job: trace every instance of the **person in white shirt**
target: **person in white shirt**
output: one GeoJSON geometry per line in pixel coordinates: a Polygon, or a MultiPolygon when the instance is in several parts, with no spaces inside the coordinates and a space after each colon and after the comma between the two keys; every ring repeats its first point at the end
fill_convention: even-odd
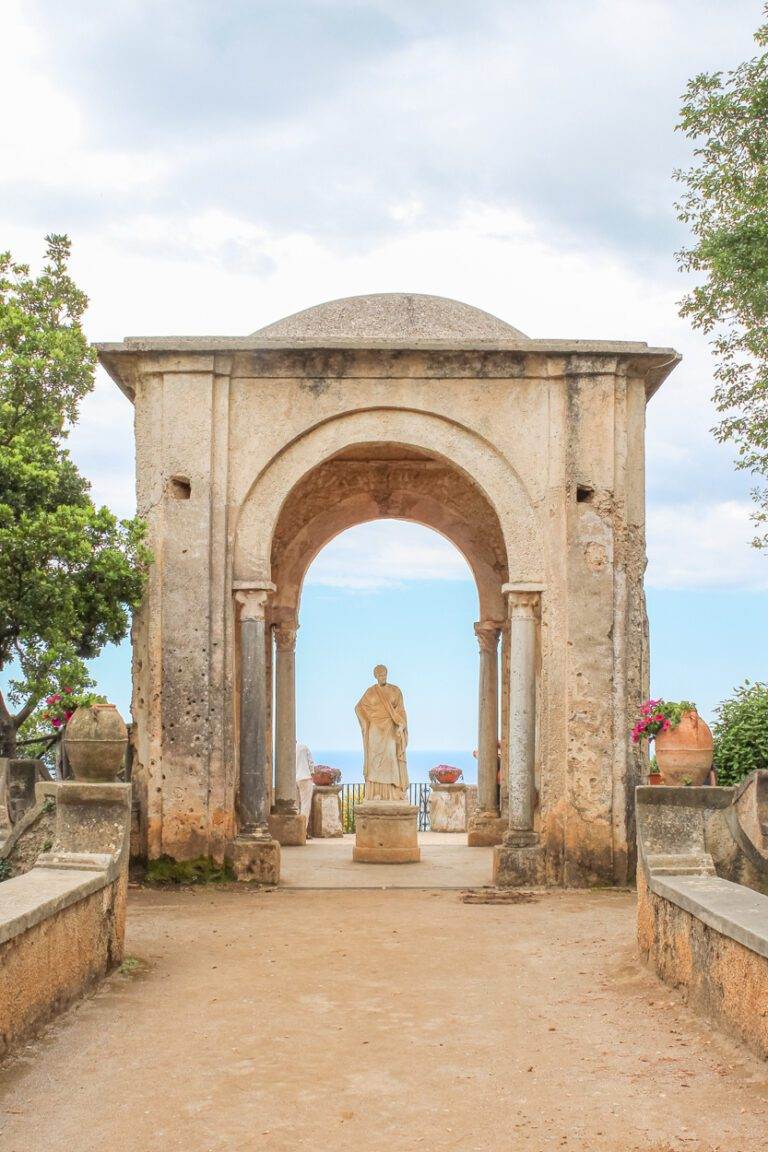
{"type": "Polygon", "coordinates": [[[305,815],[309,826],[314,785],[312,776],[315,766],[311,753],[307,745],[297,742],[296,749],[296,779],[300,814],[305,815]]]}

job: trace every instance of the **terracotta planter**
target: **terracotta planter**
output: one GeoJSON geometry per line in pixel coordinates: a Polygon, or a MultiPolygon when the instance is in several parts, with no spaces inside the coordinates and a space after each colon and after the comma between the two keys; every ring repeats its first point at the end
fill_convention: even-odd
{"type": "Polygon", "coordinates": [[[114,782],[123,762],[128,737],[125,723],[114,705],[106,703],[87,706],[78,708],[67,723],[64,744],[68,760],[76,780],[87,782],[114,782]]]}
{"type": "Polygon", "coordinates": [[[439,784],[456,784],[463,774],[460,769],[448,767],[438,767],[431,770],[429,774],[433,782],[439,784]]]}
{"type": "Polygon", "coordinates": [[[326,767],[318,767],[312,774],[312,779],[314,784],[320,787],[327,787],[338,783],[341,778],[341,772],[337,769],[326,767]]]}
{"type": "Polygon", "coordinates": [[[655,772],[651,772],[649,775],[649,785],[661,785],[663,781],[661,773],[655,772]]]}
{"type": "Polygon", "coordinates": [[[706,783],[712,765],[713,755],[713,739],[710,729],[694,710],[683,714],[680,722],[677,726],[655,736],[655,754],[664,785],[671,786],[693,785],[698,786],[706,783]]]}

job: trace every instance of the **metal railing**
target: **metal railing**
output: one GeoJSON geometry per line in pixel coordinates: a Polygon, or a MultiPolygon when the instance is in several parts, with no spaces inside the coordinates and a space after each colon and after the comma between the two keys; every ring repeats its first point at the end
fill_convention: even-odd
{"type": "MultiPolygon", "coordinates": [[[[344,783],[341,787],[342,826],[345,833],[355,833],[355,812],[357,804],[363,800],[364,794],[364,783],[344,783]]],[[[429,798],[431,787],[429,783],[411,783],[408,788],[407,801],[418,808],[418,831],[428,831],[430,827],[429,818],[429,798]]]]}

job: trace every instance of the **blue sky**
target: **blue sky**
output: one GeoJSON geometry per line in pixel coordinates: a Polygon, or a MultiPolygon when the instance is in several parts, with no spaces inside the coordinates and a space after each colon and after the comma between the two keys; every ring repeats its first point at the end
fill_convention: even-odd
{"type": "MultiPolygon", "coordinates": [[[[116,0],[5,0],[0,9],[6,90],[16,96],[0,135],[0,246],[36,264],[45,231],[68,231],[74,240],[74,274],[92,299],[86,325],[93,340],[140,334],[242,334],[318,301],[358,293],[406,290],[452,296],[493,312],[532,336],[642,339],[681,350],[685,359],[648,408],[649,594],[654,692],[697,699],[705,714],[743,677],[764,678],[768,635],[768,558],[750,549],[749,481],[712,437],[712,365],[706,342],[678,318],[676,304],[686,287],[672,255],[687,239],[674,217],[672,169],[690,161],[690,147],[673,128],[687,78],[703,70],[727,68],[752,53],[762,4],[750,0],[426,0],[283,0],[279,3],[116,0]]],[[[339,539],[319,557],[306,588],[300,644],[299,700],[303,735],[319,746],[352,746],[357,738],[351,709],[374,653],[409,694],[416,747],[462,747],[474,740],[474,591],[462,563],[443,541],[415,527],[370,525],[339,539]]],[[[72,437],[72,448],[98,499],[124,515],[133,511],[132,414],[128,403],[102,374],[72,437]]],[[[127,711],[128,661],[126,648],[103,656],[97,668],[103,689],[127,711]]]]}

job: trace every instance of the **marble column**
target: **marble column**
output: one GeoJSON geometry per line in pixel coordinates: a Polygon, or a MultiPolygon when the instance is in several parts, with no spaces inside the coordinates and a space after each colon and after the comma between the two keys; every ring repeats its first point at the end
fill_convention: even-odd
{"type": "Polygon", "coordinates": [[[509,615],[509,655],[508,765],[509,811],[508,827],[501,844],[494,849],[493,882],[501,887],[538,886],[546,883],[546,859],[534,826],[536,739],[536,647],[540,590],[506,585],[503,590],[508,597],[509,615]]]}
{"type": "Polygon", "coordinates": [[[277,883],[279,876],[280,845],[271,837],[268,825],[269,803],[267,780],[267,680],[266,657],[266,606],[272,586],[258,586],[236,591],[236,601],[240,607],[239,621],[241,666],[240,671],[240,695],[238,833],[234,847],[233,868],[238,879],[254,880],[264,883],[277,883]]]}
{"type": "Polygon", "coordinates": [[[478,811],[498,815],[497,795],[498,755],[499,730],[498,723],[498,645],[500,629],[495,622],[485,621],[474,624],[480,651],[479,678],[478,739],[478,811]]]}
{"type": "Polygon", "coordinates": [[[535,747],[536,679],[536,614],[539,598],[538,592],[510,591],[508,595],[510,630],[510,689],[508,741],[509,773],[509,829],[512,834],[529,834],[533,831],[535,747]]]}
{"type": "Polygon", "coordinates": [[[295,816],[298,811],[296,799],[296,720],[295,697],[295,652],[297,629],[295,625],[282,624],[273,629],[276,654],[276,728],[275,751],[275,811],[295,816]]]}
{"type": "Polygon", "coordinates": [[[240,759],[239,832],[254,836],[268,836],[268,792],[266,775],[267,763],[267,678],[265,653],[266,633],[265,618],[268,590],[259,589],[236,594],[240,605],[241,672],[240,683],[240,759]]]}

